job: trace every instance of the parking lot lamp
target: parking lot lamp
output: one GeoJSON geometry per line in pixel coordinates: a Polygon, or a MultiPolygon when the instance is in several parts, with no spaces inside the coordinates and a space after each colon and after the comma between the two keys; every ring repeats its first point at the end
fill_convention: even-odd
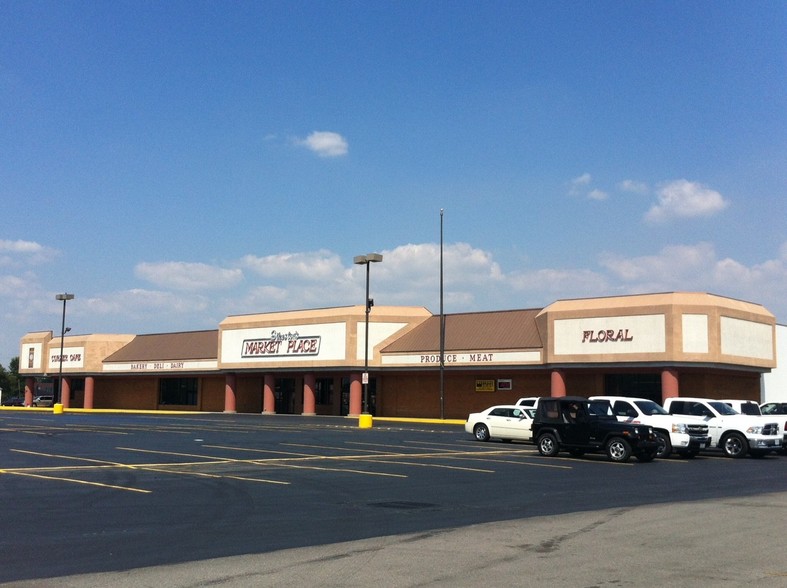
{"type": "Polygon", "coordinates": [[[57,392],[52,405],[60,404],[62,392],[62,376],[63,364],[64,342],[64,337],[66,332],[70,331],[70,327],[68,330],[65,326],[66,304],[68,300],[74,300],[74,294],[65,293],[56,295],[56,300],[63,302],[63,306],[61,328],[61,342],[59,360],[59,372],[57,392]]]}
{"type": "Polygon", "coordinates": [[[368,400],[368,360],[369,338],[369,315],[374,302],[369,296],[369,281],[370,273],[369,268],[371,263],[382,262],[383,256],[377,253],[371,253],[354,257],[354,264],[366,266],[366,285],[365,310],[364,372],[362,376],[363,392],[363,413],[369,413],[368,400]]]}

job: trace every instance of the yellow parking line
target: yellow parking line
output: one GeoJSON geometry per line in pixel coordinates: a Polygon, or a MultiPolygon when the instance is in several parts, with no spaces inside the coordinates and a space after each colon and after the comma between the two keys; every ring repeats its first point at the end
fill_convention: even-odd
{"type": "Polygon", "coordinates": [[[12,471],[5,471],[2,473],[6,473],[12,475],[36,478],[57,481],[73,483],[127,491],[148,494],[153,491],[137,488],[120,486],[87,481],[61,477],[48,476],[26,472],[12,471]]]}
{"type": "MultiPolygon", "coordinates": [[[[278,462],[270,462],[266,460],[258,465],[270,465],[284,468],[297,469],[304,469],[345,473],[354,473],[364,475],[403,478],[407,478],[408,475],[379,472],[372,472],[361,470],[338,468],[332,468],[317,466],[308,466],[289,464],[278,462]]],[[[254,461],[250,463],[259,463],[254,461]]]]}

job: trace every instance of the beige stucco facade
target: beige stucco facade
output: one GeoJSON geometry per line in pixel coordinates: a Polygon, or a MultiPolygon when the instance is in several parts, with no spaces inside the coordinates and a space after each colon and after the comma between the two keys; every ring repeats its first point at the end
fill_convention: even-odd
{"type": "MultiPolygon", "coordinates": [[[[451,315],[450,347],[441,356],[436,335],[436,317],[424,307],[374,306],[368,314],[368,347],[366,343],[366,307],[354,306],[229,316],[214,331],[152,335],[77,335],[64,337],[62,373],[73,406],[153,409],[170,408],[234,412],[300,412],[304,414],[356,414],[366,407],[368,381],[370,410],[379,415],[463,418],[469,412],[494,404],[513,402],[520,396],[547,395],[643,394],[658,400],[678,394],[758,399],[761,376],[776,367],[775,317],[760,305],[704,293],[678,292],[557,301],[542,309],[451,315]],[[193,388],[186,400],[174,401],[164,391],[176,379],[193,388]],[[525,336],[511,337],[512,329],[521,329],[525,336]]],[[[20,370],[31,388],[38,378],[58,376],[61,339],[50,332],[32,332],[20,341],[20,370]]]]}

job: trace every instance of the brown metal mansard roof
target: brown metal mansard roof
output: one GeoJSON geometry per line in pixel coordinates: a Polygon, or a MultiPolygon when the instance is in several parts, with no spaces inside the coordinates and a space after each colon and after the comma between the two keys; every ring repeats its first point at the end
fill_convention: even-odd
{"type": "MultiPolygon", "coordinates": [[[[484,312],[445,315],[445,351],[494,349],[530,349],[544,347],[537,328],[536,318],[542,309],[519,310],[484,312]]],[[[440,315],[431,317],[383,349],[382,353],[397,353],[434,351],[438,352],[440,348],[440,315]]]]}
{"type": "Polygon", "coordinates": [[[114,353],[105,358],[104,362],[135,362],[139,361],[209,359],[218,359],[218,330],[138,335],[129,343],[114,353]]]}

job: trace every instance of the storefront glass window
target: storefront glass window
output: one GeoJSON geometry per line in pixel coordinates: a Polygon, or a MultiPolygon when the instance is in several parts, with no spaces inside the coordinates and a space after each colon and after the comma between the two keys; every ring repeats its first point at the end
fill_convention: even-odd
{"type": "Polygon", "coordinates": [[[159,403],[162,405],[175,405],[196,406],[198,395],[198,382],[197,378],[161,378],[160,385],[159,403]]]}

